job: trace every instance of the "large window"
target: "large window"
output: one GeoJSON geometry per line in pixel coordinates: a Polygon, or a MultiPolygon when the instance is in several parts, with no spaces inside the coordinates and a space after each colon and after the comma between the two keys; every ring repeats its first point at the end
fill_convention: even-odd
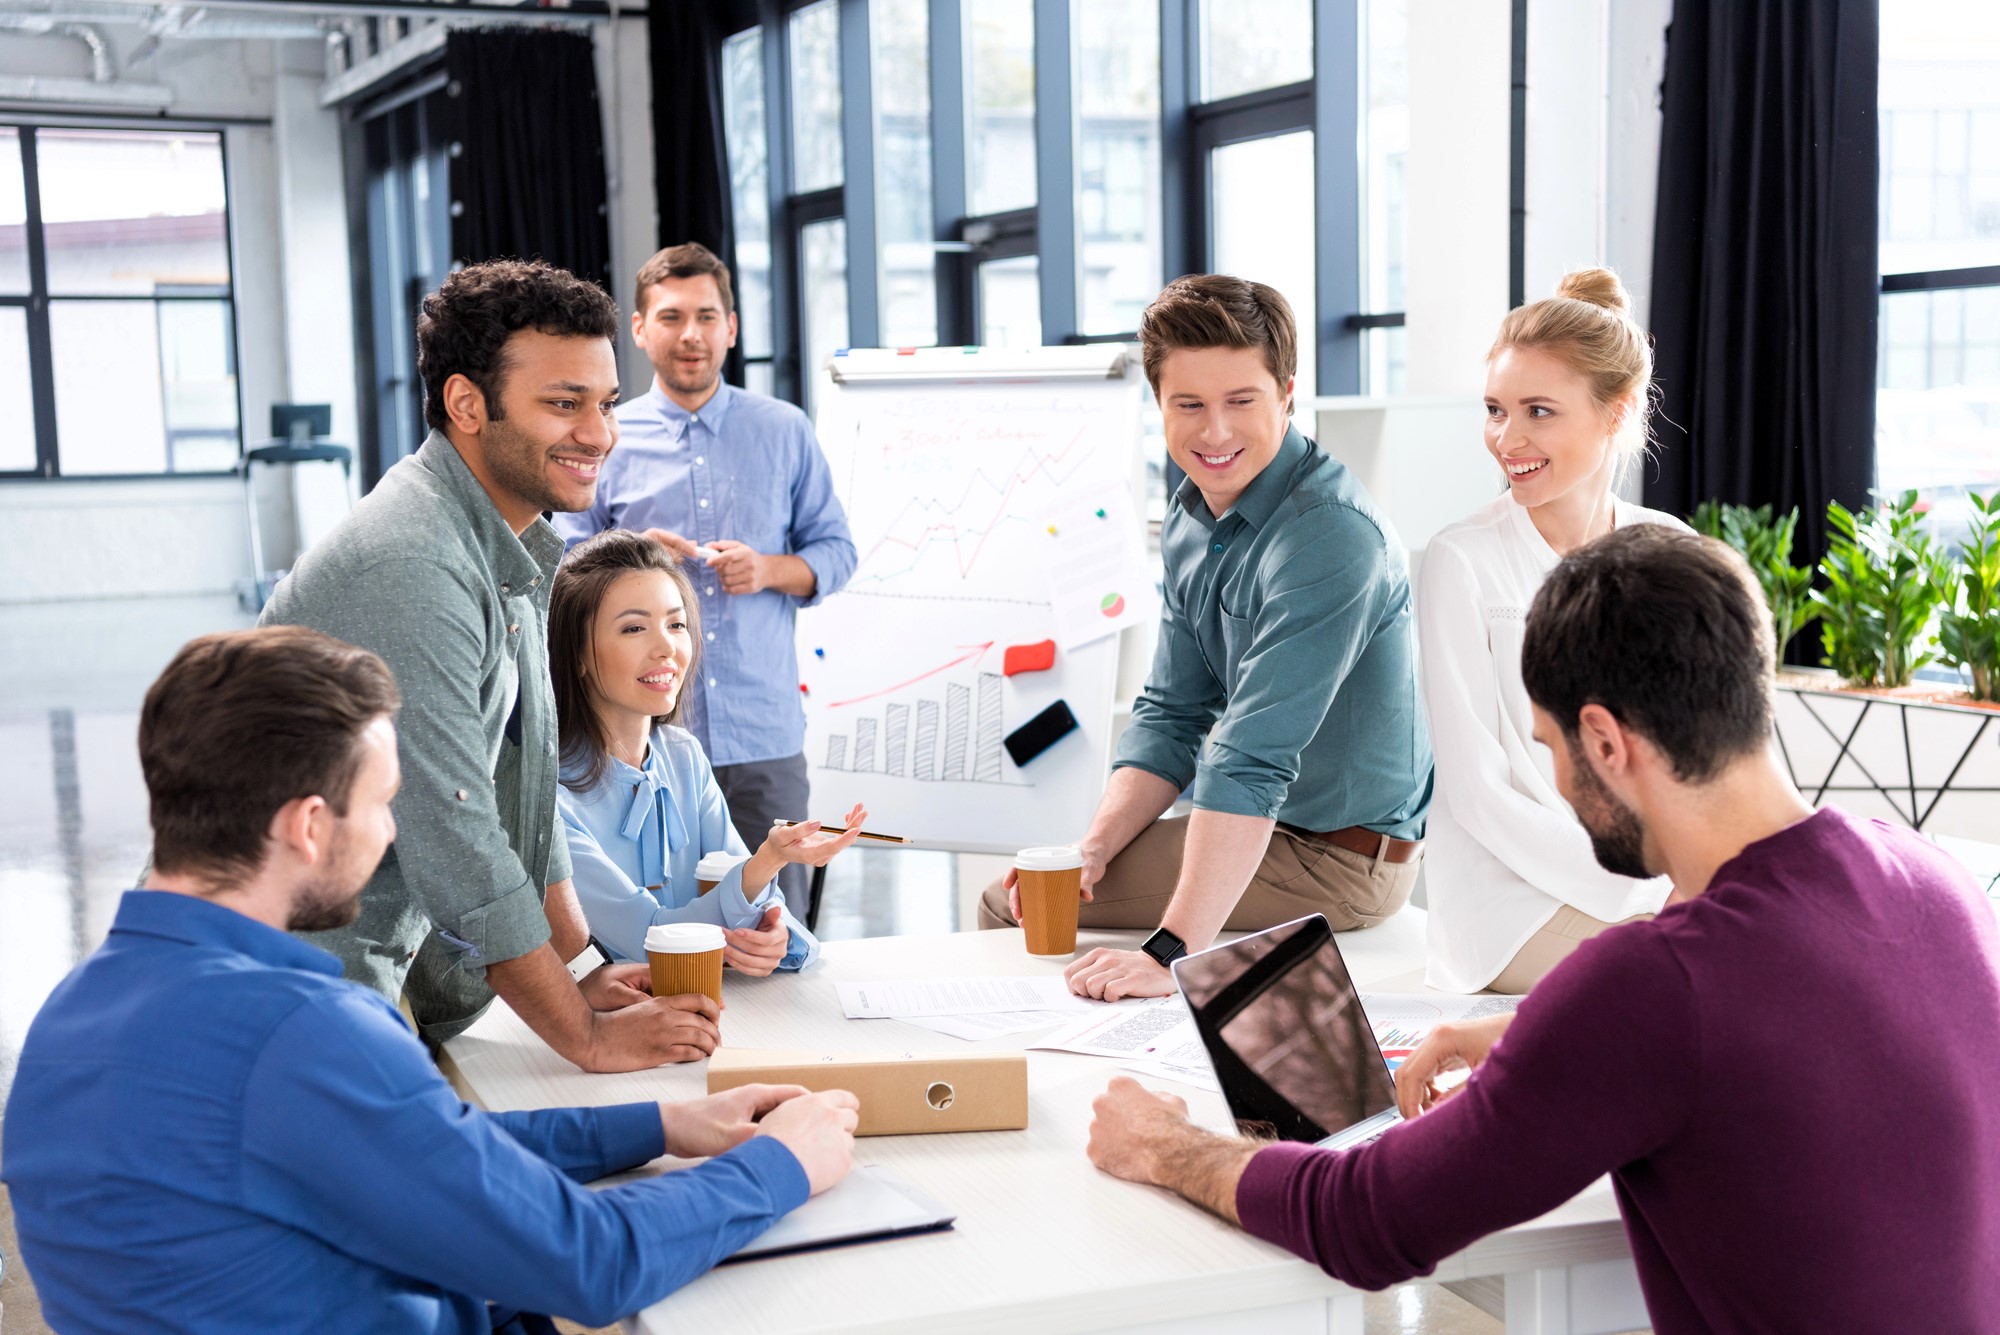
{"type": "Polygon", "coordinates": [[[1407,99],[1403,57],[1407,0],[782,0],[737,0],[743,26],[722,40],[723,98],[736,231],[746,380],[810,407],[811,383],[828,353],[851,339],[884,346],[1065,344],[1133,336],[1145,307],[1171,275],[1219,268],[1278,286],[1300,316],[1300,418],[1314,394],[1397,393],[1402,386],[1407,99]]]}
{"type": "Polygon", "coordinates": [[[2000,10],[1984,0],[1900,0],[1881,14],[1880,127],[1880,262],[1883,275],[1877,401],[1877,480],[1884,490],[1920,489],[1938,523],[1949,531],[1964,517],[1964,493],[2000,489],[2000,76],[2000,10]]]}
{"type": "Polygon", "coordinates": [[[0,126],[0,473],[64,476],[212,473],[230,470],[241,453],[241,439],[223,140],[217,131],[13,126],[0,126]]]}

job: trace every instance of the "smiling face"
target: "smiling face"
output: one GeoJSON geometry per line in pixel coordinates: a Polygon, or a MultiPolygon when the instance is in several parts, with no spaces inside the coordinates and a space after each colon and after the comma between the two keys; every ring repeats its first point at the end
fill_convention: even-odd
{"type": "Polygon", "coordinates": [[[664,718],[673,712],[695,651],[693,629],[678,582],[664,571],[642,570],[623,574],[610,584],[596,611],[591,629],[589,654],[580,669],[593,707],[614,734],[617,721],[664,718]]]}
{"type": "Polygon", "coordinates": [[[1169,457],[1195,482],[1213,516],[1221,517],[1274,458],[1286,435],[1293,383],[1278,384],[1259,348],[1176,348],[1160,364],[1158,390],[1169,457]]]}
{"type": "Polygon", "coordinates": [[[1618,461],[1615,437],[1632,405],[1618,403],[1608,413],[1593,400],[1588,381],[1544,350],[1525,347],[1505,347],[1490,360],[1485,395],[1485,444],[1502,468],[1515,501],[1529,508],[1545,505],[1581,487],[1607,492],[1618,461]]]}
{"type": "Polygon", "coordinates": [[[506,518],[519,533],[542,511],[579,512],[591,506],[601,465],[617,441],[618,429],[613,412],[619,393],[615,355],[608,339],[558,336],[523,328],[508,338],[499,389],[500,413],[490,412],[469,380],[455,375],[445,389],[447,406],[466,413],[468,422],[476,422],[477,462],[468,457],[506,518]]]}
{"type": "Polygon", "coordinates": [[[644,309],[633,313],[634,342],[645,352],[665,390],[687,407],[697,407],[715,390],[728,350],[734,346],[737,334],[737,316],[725,309],[717,281],[708,273],[662,280],[646,289],[644,309]]]}

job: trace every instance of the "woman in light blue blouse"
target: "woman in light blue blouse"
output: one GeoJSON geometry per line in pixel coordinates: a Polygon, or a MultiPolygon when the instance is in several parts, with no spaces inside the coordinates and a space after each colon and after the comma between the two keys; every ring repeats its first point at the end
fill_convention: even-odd
{"type": "Polygon", "coordinates": [[[866,813],[858,806],[846,816],[846,834],[822,836],[817,822],[774,828],[754,855],[735,834],[721,790],[698,740],[672,722],[679,714],[681,687],[694,674],[701,644],[693,589],[669,553],[648,538],[614,529],[574,547],[557,572],[551,595],[550,650],[563,760],[558,802],[571,856],[575,891],[594,937],[618,959],[644,959],[644,934],[656,922],[714,922],[726,929],[725,963],[750,975],[803,968],[817,956],[818,942],[785,908],[774,874],[788,862],[819,866],[853,843],[866,813]],[[742,858],[707,895],[698,894],[695,871],[704,854],[730,852],[742,858]]]}

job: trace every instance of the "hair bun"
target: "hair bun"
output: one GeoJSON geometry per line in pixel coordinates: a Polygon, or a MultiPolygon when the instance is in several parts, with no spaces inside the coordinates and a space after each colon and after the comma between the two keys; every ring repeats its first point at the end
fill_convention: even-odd
{"type": "Polygon", "coordinates": [[[1558,281],[1556,296],[1579,300],[1625,315],[1631,314],[1631,302],[1629,294],[1616,274],[1606,268],[1587,268],[1566,274],[1558,281]]]}

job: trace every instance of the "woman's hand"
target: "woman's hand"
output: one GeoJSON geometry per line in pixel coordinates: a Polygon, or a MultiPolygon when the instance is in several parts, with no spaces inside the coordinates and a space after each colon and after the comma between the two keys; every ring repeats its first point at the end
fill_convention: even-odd
{"type": "Polygon", "coordinates": [[[792,863],[820,867],[855,843],[868,813],[863,805],[855,804],[845,819],[845,832],[837,836],[822,834],[821,822],[808,821],[792,825],[774,824],[758,850],[744,865],[742,871],[742,891],[746,900],[754,899],[785,864],[792,863]]]}
{"type": "Polygon", "coordinates": [[[778,968],[789,948],[790,932],[782,921],[782,910],[776,903],[767,907],[759,924],[754,928],[725,929],[724,963],[739,971],[752,976],[767,976],[778,968]]]}

